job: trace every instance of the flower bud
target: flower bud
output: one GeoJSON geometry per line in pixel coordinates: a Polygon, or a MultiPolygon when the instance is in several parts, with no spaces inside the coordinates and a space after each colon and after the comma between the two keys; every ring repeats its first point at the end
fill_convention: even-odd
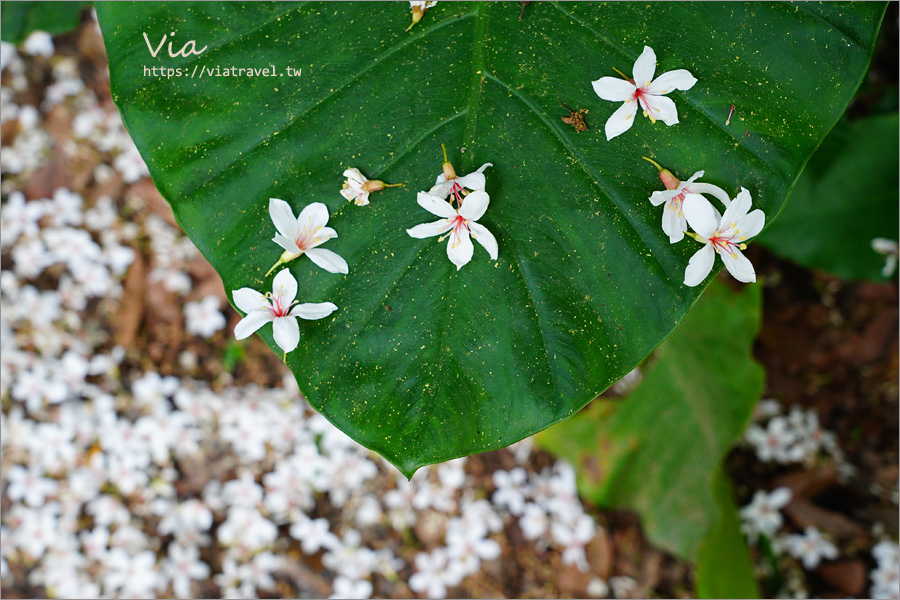
{"type": "Polygon", "coordinates": [[[651,163],[658,169],[660,178],[667,190],[672,190],[677,189],[681,182],[672,172],[662,167],[656,162],[651,159],[642,156],[643,159],[651,163]]]}

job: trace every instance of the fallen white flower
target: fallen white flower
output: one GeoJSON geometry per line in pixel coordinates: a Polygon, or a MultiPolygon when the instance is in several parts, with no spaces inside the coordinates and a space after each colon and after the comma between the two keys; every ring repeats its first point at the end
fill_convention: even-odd
{"type": "Polygon", "coordinates": [[[755,271],[751,263],[740,251],[746,248],[744,241],[757,235],[764,227],[765,217],[763,211],[758,209],[748,213],[751,205],[751,197],[748,190],[743,188],[722,216],[704,197],[694,194],[688,195],[683,202],[683,210],[687,222],[696,233],[687,233],[705,246],[692,256],[686,269],[684,283],[692,287],[698,285],[705,279],[712,269],[716,252],[720,255],[728,271],[739,281],[746,283],[756,282],[755,271]]]}
{"type": "Polygon", "coordinates": [[[625,103],[611,115],[605,126],[605,133],[609,140],[627,131],[632,125],[639,103],[643,110],[643,114],[653,122],[661,119],[668,127],[679,122],[675,102],[663,96],[674,90],[688,90],[698,81],[686,69],[680,69],[667,72],[654,79],[656,64],[655,52],[647,45],[633,66],[633,79],[627,78],[604,77],[592,82],[593,89],[601,99],[625,103]]]}
{"type": "Polygon", "coordinates": [[[296,319],[316,320],[324,318],[336,310],[337,306],[330,302],[296,304],[297,281],[286,268],[275,276],[273,283],[273,291],[264,295],[250,288],[242,288],[233,292],[233,299],[238,308],[246,314],[236,326],[234,331],[236,339],[245,339],[269,321],[273,323],[273,333],[276,344],[286,353],[293,351],[299,343],[299,326],[296,319]]]}
{"type": "Polygon", "coordinates": [[[349,270],[346,261],[336,253],[316,247],[330,239],[338,237],[334,228],[326,227],[329,217],[327,207],[321,203],[312,203],[305,207],[295,219],[291,208],[286,201],[270,197],[269,213],[278,232],[272,240],[285,250],[277,262],[266,272],[267,277],[276,268],[305,254],[317,265],[330,272],[347,274],[349,270]]]}
{"type": "Polygon", "coordinates": [[[442,217],[440,220],[415,226],[407,231],[410,236],[420,239],[444,234],[450,231],[447,254],[451,261],[460,269],[472,259],[474,248],[469,235],[478,241],[489,253],[491,259],[497,260],[498,250],[496,239],[485,227],[476,222],[485,212],[489,203],[488,193],[481,191],[475,191],[466,196],[459,210],[454,209],[449,203],[428,193],[420,192],[417,198],[418,204],[433,214],[442,217]]]}

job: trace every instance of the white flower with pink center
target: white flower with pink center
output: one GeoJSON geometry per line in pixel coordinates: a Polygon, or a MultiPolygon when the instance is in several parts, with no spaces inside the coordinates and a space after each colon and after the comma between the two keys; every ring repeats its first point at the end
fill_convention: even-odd
{"type": "Polygon", "coordinates": [[[741,187],[741,191],[722,216],[703,196],[691,194],[683,200],[683,210],[687,222],[696,233],[687,234],[705,246],[692,256],[686,269],[684,283],[693,288],[705,279],[712,269],[716,253],[720,255],[727,269],[739,282],[750,283],[756,281],[755,271],[749,260],[740,251],[746,249],[745,240],[755,236],[762,230],[766,219],[763,211],[758,209],[748,213],[751,205],[751,197],[748,190],[741,187]]]}
{"type": "Polygon", "coordinates": [[[465,196],[458,211],[449,203],[436,196],[423,192],[419,193],[417,199],[418,204],[441,219],[430,223],[420,224],[406,231],[413,238],[423,238],[441,235],[449,232],[447,254],[451,261],[460,269],[471,260],[475,249],[470,238],[475,239],[486,249],[493,260],[497,260],[498,250],[496,239],[485,227],[476,221],[484,215],[489,203],[488,193],[481,191],[475,191],[465,196]]]}
{"type": "Polygon", "coordinates": [[[295,299],[297,292],[297,281],[286,268],[275,276],[273,283],[273,291],[264,295],[250,288],[242,288],[233,292],[234,304],[247,315],[236,325],[234,333],[237,339],[244,339],[269,322],[273,322],[273,333],[276,344],[286,353],[293,351],[299,343],[299,326],[296,319],[315,320],[325,318],[338,308],[332,302],[298,304],[295,299]]]}
{"type": "Polygon", "coordinates": [[[592,82],[593,89],[601,99],[625,103],[611,115],[605,126],[605,132],[608,140],[626,132],[632,125],[639,104],[643,110],[643,114],[653,122],[661,119],[668,127],[679,122],[675,102],[664,96],[674,90],[688,90],[698,81],[686,69],[680,69],[667,72],[654,79],[656,64],[656,57],[654,51],[646,45],[643,51],[634,64],[633,69],[633,80],[620,72],[625,79],[613,77],[604,77],[592,82]]]}
{"type": "Polygon", "coordinates": [[[336,231],[332,228],[326,226],[329,220],[328,209],[323,203],[312,203],[305,207],[295,219],[288,202],[275,198],[270,198],[269,207],[270,216],[278,232],[272,240],[285,250],[277,263],[266,273],[266,277],[279,266],[295,259],[304,254],[317,265],[332,273],[348,273],[348,265],[342,257],[335,253],[318,247],[330,239],[338,237],[336,231]]]}
{"type": "Polygon", "coordinates": [[[677,188],[653,192],[648,200],[655,206],[665,204],[662,220],[662,229],[669,237],[671,243],[676,243],[682,240],[687,229],[687,223],[683,211],[683,201],[689,195],[709,194],[720,200],[727,209],[731,202],[726,192],[717,186],[696,180],[704,176],[704,171],[698,171],[686,181],[678,182],[677,188]]]}

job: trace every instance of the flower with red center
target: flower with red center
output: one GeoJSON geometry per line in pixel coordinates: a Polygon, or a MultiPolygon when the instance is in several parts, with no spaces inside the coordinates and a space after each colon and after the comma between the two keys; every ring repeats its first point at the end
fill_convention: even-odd
{"type": "Polygon", "coordinates": [[[739,281],[746,283],[755,282],[756,278],[754,268],[747,258],[740,251],[746,249],[745,240],[755,236],[762,230],[765,220],[764,212],[758,209],[748,213],[751,205],[751,197],[748,190],[741,187],[741,191],[722,216],[704,197],[694,194],[687,195],[683,202],[683,212],[688,224],[696,233],[691,232],[687,234],[705,246],[692,256],[686,269],[684,284],[692,287],[698,285],[705,279],[712,269],[716,252],[720,255],[728,271],[739,281]]]}
{"type": "Polygon", "coordinates": [[[496,261],[498,254],[498,246],[495,238],[485,227],[476,222],[485,212],[489,203],[489,195],[483,191],[474,191],[465,196],[458,211],[452,205],[441,198],[421,191],[417,197],[418,204],[434,215],[442,217],[440,220],[415,226],[407,231],[410,236],[420,239],[449,233],[447,253],[451,261],[460,269],[472,259],[474,248],[470,238],[474,238],[488,251],[491,258],[496,261]]]}
{"type": "Polygon", "coordinates": [[[469,193],[465,190],[478,191],[485,191],[486,180],[483,171],[488,167],[493,167],[492,163],[485,163],[477,170],[461,177],[457,176],[455,170],[447,157],[446,149],[442,143],[442,148],[444,156],[444,162],[442,166],[442,172],[436,179],[435,184],[427,193],[441,199],[445,199],[452,194],[458,207],[462,202],[463,197],[469,193]]]}
{"type": "Polygon", "coordinates": [[[667,72],[654,79],[656,64],[656,57],[654,51],[647,45],[633,66],[633,80],[622,74],[626,78],[604,77],[592,82],[593,89],[601,99],[625,103],[614,112],[605,125],[605,132],[608,140],[625,132],[632,126],[635,114],[639,104],[643,110],[643,114],[653,122],[660,119],[668,126],[678,123],[677,110],[673,101],[663,96],[674,90],[688,90],[698,81],[686,69],[680,69],[667,72]]]}
{"type": "Polygon", "coordinates": [[[704,171],[697,171],[688,181],[679,181],[672,173],[649,158],[641,157],[655,165],[660,170],[660,178],[667,187],[665,191],[654,191],[648,200],[655,206],[665,204],[662,220],[662,229],[670,237],[670,243],[676,243],[682,240],[687,229],[687,224],[683,212],[683,201],[689,194],[709,194],[720,200],[727,209],[731,202],[727,194],[723,189],[711,184],[695,181],[699,178],[704,176],[704,171]]]}
{"type": "Polygon", "coordinates": [[[250,288],[242,288],[233,292],[233,299],[236,306],[246,314],[236,326],[234,331],[236,339],[240,340],[248,337],[269,321],[273,323],[273,334],[275,342],[285,353],[293,351],[299,343],[299,326],[296,319],[316,320],[324,318],[336,310],[337,306],[330,302],[297,304],[295,299],[297,292],[297,281],[287,269],[283,269],[274,277],[272,293],[263,294],[250,288]]]}
{"type": "Polygon", "coordinates": [[[312,203],[305,207],[295,220],[291,207],[285,201],[275,198],[270,198],[269,209],[270,216],[278,232],[272,240],[285,250],[277,262],[267,272],[266,277],[279,266],[297,258],[305,253],[315,264],[332,273],[348,273],[348,266],[345,260],[334,252],[316,247],[337,236],[336,230],[326,226],[329,218],[327,206],[318,202],[312,203]]]}

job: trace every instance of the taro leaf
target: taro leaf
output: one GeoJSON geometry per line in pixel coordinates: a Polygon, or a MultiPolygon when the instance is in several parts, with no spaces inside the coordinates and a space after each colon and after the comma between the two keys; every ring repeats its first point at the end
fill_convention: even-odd
{"type": "Polygon", "coordinates": [[[59,34],[71,31],[78,26],[82,9],[91,2],[44,2],[4,1],[0,7],[2,13],[1,36],[3,41],[18,44],[22,43],[33,31],[38,30],[53,34],[59,34]]]}
{"type": "Polygon", "coordinates": [[[760,238],[773,252],[809,267],[819,268],[843,278],[885,280],[881,272],[886,258],[871,249],[871,239],[881,237],[897,241],[900,212],[900,189],[898,185],[898,117],[896,113],[852,121],[842,120],[832,131],[807,165],[792,192],[789,202],[779,219],[760,238]]]}
{"type": "Polygon", "coordinates": [[[653,543],[693,561],[704,555],[714,565],[719,551],[711,548],[704,540],[733,540],[735,535],[727,520],[729,507],[714,486],[724,456],[746,427],[764,386],[764,370],[752,357],[752,347],[760,322],[761,293],[759,285],[747,286],[737,295],[720,283],[712,285],[688,315],[679,329],[659,348],[639,387],[624,400],[599,399],[581,414],[538,435],[538,442],[550,451],[571,461],[578,472],[579,491],[587,498],[603,506],[629,508],[639,513],[653,543]]]}
{"type": "Polygon", "coordinates": [[[718,517],[698,550],[694,579],[695,579],[697,598],[761,598],[761,593],[754,574],[754,565],[743,533],[740,526],[740,518],[733,497],[729,480],[723,469],[719,468],[713,476],[713,493],[718,511],[718,517]]]}
{"type": "MultiPolygon", "coordinates": [[[[660,229],[661,213],[646,200],[661,184],[641,155],[650,155],[685,178],[700,168],[733,193],[745,185],[768,216],[778,213],[799,170],[841,114],[865,72],[883,4],[615,4],[535,3],[521,22],[518,3],[441,2],[410,30],[407,3],[178,3],[100,3],[98,13],[109,55],[113,97],[163,196],[171,203],[178,222],[221,275],[226,288],[272,289],[264,274],[280,255],[267,209],[269,197],[285,198],[297,212],[313,200],[328,204],[339,237],[325,245],[349,261],[349,276],[328,274],[304,258],[290,263],[304,302],[333,301],[340,309],[326,320],[301,322],[301,345],[286,358],[309,402],[346,434],[381,454],[409,475],[422,465],[504,446],[570,416],[634,366],[673,331],[702,290],[682,286],[684,267],[697,246],[689,240],[673,247],[660,229]],[[415,204],[415,192],[428,189],[440,171],[442,142],[461,174],[493,161],[486,174],[491,206],[480,220],[498,239],[501,257],[494,263],[478,245],[472,262],[459,271],[446,258],[446,241],[411,239],[404,230],[435,218],[415,204]],[[601,129],[617,105],[598,99],[589,82],[631,66],[646,44],[656,49],[660,72],[687,67],[700,81],[691,91],[672,93],[682,122],[672,128],[640,117],[630,131],[608,143],[601,129]],[[375,193],[366,208],[348,204],[338,193],[343,169],[353,166],[371,177],[407,185],[375,193]],[[152,58],[142,34],[156,47],[167,33],[175,51],[192,39],[203,55],[171,58],[166,48],[152,58]],[[588,109],[586,133],[562,122],[561,101],[577,110],[588,109]],[[263,68],[271,65],[279,77],[248,76],[230,68],[263,68]],[[151,67],[181,68],[180,77],[153,76],[151,67]],[[731,126],[723,125],[731,103],[738,104],[731,126]],[[201,75],[218,66],[221,77],[201,75]]],[[[259,334],[280,355],[267,324],[259,334]]]]}

